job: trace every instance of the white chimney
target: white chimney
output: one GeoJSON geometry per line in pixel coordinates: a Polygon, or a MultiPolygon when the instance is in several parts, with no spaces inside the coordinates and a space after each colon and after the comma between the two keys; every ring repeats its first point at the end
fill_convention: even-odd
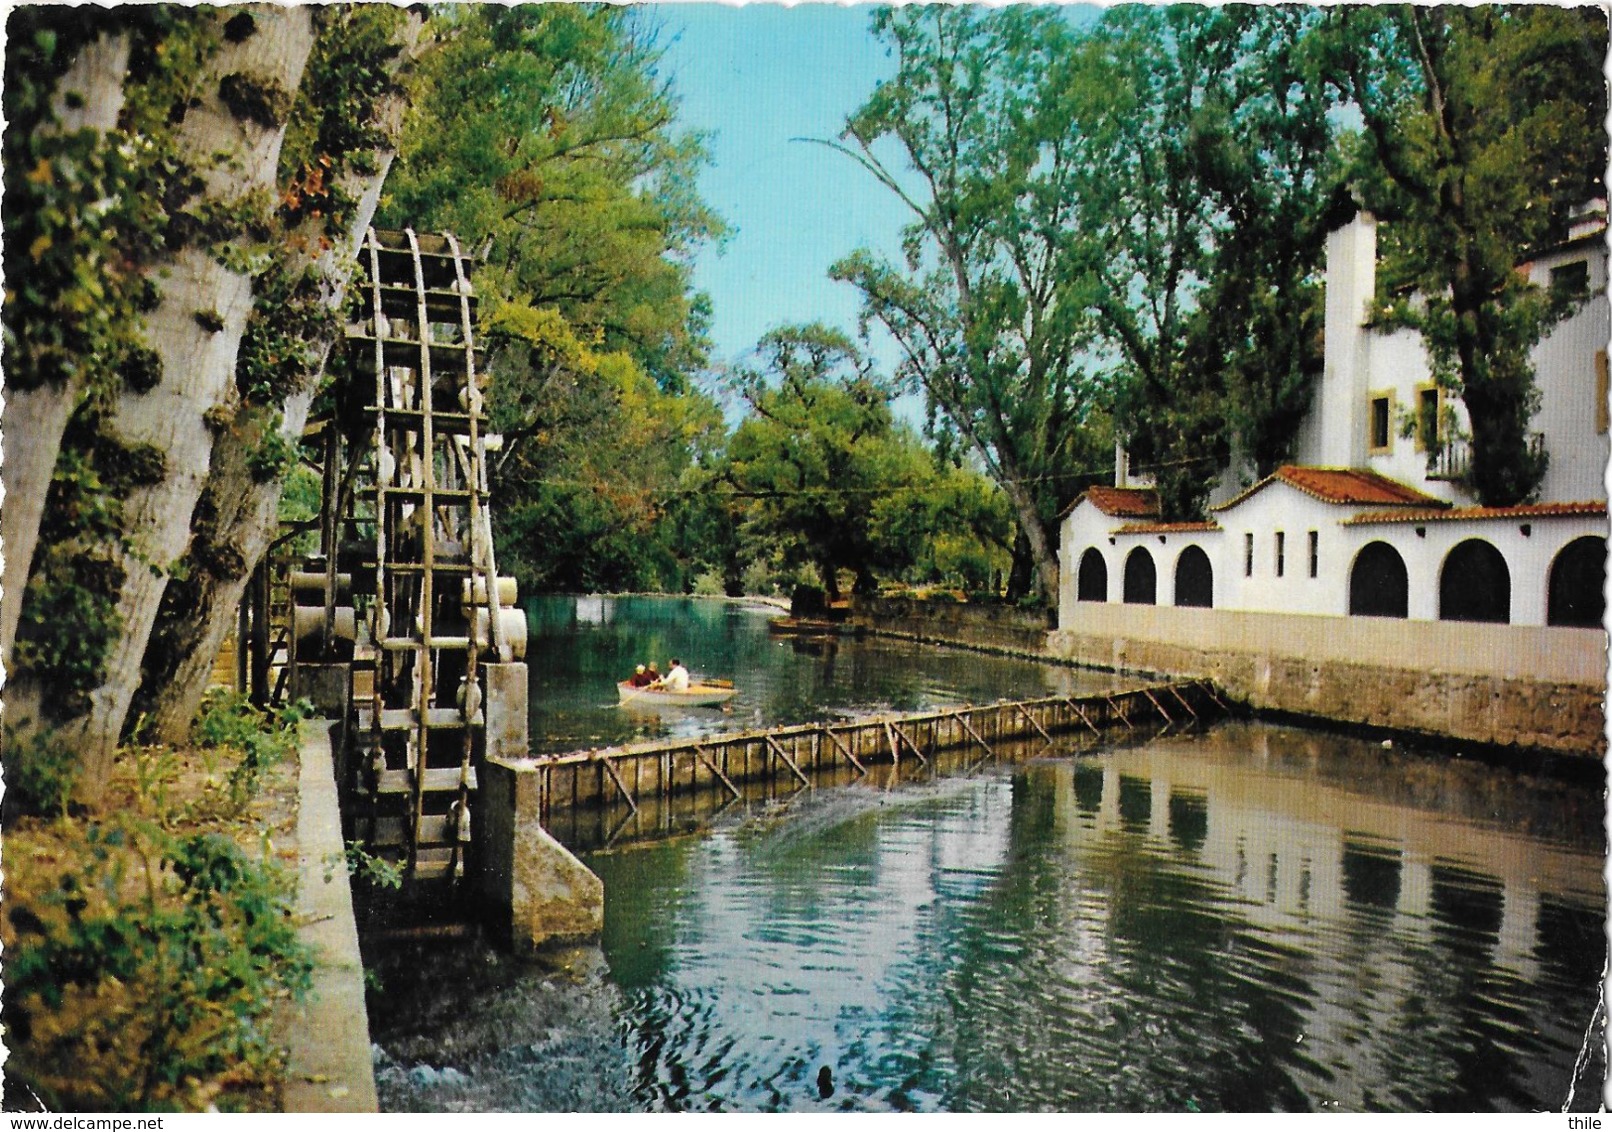
{"type": "Polygon", "coordinates": [[[1369,381],[1368,343],[1366,326],[1375,289],[1376,221],[1370,213],[1361,209],[1351,221],[1330,233],[1327,239],[1324,351],[1324,371],[1319,399],[1319,458],[1322,465],[1339,467],[1366,466],[1369,381]]]}

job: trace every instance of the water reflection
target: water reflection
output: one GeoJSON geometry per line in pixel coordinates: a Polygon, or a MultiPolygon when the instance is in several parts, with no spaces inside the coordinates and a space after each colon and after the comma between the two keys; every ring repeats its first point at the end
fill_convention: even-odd
{"type": "Polygon", "coordinates": [[[806,639],[770,636],[767,623],[783,611],[707,599],[592,597],[537,597],[525,603],[530,627],[531,727],[533,749],[542,752],[615,744],[646,737],[685,737],[778,724],[825,720],[885,710],[917,711],[935,707],[1081,693],[1115,687],[1114,677],[1071,668],[878,638],[806,639]],[[697,675],[734,680],[740,693],[725,709],[619,709],[616,686],[637,664],[653,661],[663,667],[671,656],[681,656],[697,675]]]}
{"type": "MultiPolygon", "coordinates": [[[[594,855],[608,892],[604,949],[617,1045],[608,1056],[626,1105],[648,1109],[953,1110],[1506,1110],[1562,1106],[1599,991],[1604,957],[1600,790],[1380,749],[1351,739],[1255,725],[1225,725],[1212,732],[888,788],[866,783],[802,794],[781,817],[748,819],[701,836],[594,855]],[[835,1089],[826,1099],[817,1083],[827,1067],[835,1089]]],[[[1595,1108],[1606,1071],[1597,1032],[1574,1105],[1595,1108]]],[[[475,1081],[520,1059],[507,1048],[457,1067],[475,1081]]],[[[402,1027],[410,1002],[389,996],[376,1031],[388,1049],[386,1011],[402,1027]]],[[[387,1103],[416,1103],[407,1083],[387,1103]]]]}

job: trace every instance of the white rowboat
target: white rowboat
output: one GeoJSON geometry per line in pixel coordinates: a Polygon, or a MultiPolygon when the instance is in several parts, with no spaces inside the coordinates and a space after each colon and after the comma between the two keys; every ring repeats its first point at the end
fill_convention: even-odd
{"type": "Polygon", "coordinates": [[[720,704],[735,696],[737,690],[730,685],[691,683],[686,691],[675,691],[667,689],[652,689],[648,687],[633,687],[629,682],[621,682],[617,684],[620,705],[665,706],[710,706],[720,704]]]}

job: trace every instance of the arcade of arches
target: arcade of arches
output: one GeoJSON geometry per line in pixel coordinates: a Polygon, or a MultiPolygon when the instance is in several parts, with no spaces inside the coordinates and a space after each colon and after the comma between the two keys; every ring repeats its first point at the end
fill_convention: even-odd
{"type": "MultiPolygon", "coordinates": [[[[1446,556],[1439,570],[1439,620],[1510,623],[1512,577],[1504,556],[1490,541],[1471,537],[1457,544],[1446,556]]],[[[1600,628],[1605,611],[1604,597],[1606,540],[1603,536],[1583,536],[1568,543],[1552,560],[1547,581],[1547,625],[1600,628]]],[[[1369,543],[1357,554],[1349,573],[1348,613],[1357,616],[1408,618],[1410,581],[1404,559],[1392,545],[1380,540],[1369,543]]],[[[1185,607],[1213,607],[1213,568],[1207,553],[1191,544],[1180,553],[1175,565],[1173,604],[1185,607]]],[[[1134,547],[1125,558],[1121,599],[1128,604],[1156,604],[1157,574],[1153,557],[1145,547],[1134,547]]],[[[1089,546],[1079,558],[1075,597],[1084,603],[1109,601],[1108,568],[1102,552],[1089,546]]]]}

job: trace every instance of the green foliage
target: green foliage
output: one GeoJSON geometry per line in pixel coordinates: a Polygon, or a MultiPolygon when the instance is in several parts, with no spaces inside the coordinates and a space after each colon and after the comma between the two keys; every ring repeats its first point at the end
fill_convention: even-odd
{"type": "Polygon", "coordinates": [[[901,576],[920,564],[941,532],[950,529],[963,542],[978,536],[965,498],[986,488],[980,477],[939,465],[911,430],[895,422],[890,406],[891,392],[874,378],[868,365],[846,335],[818,324],[772,330],[757,347],[761,369],[741,369],[734,380],[752,410],[730,439],[717,476],[734,494],[741,556],[774,560],[769,586],[781,583],[791,569],[812,565],[831,598],[839,599],[839,571],[851,570],[858,592],[873,592],[877,576],[901,576]]]}
{"type": "Polygon", "coordinates": [[[298,460],[298,445],[286,438],[278,426],[279,418],[278,414],[263,429],[258,443],[247,456],[247,466],[254,480],[264,483],[281,478],[298,460]]]}
{"type": "Polygon", "coordinates": [[[274,1055],[265,1023],[277,1000],[307,990],[312,959],[295,934],[288,883],[270,864],[253,862],[233,842],[215,833],[168,834],[150,823],[122,817],[84,825],[70,846],[67,866],[44,876],[33,860],[11,865],[5,996],[9,1048],[8,1079],[25,1087],[52,1109],[107,1111],[202,1107],[210,1098],[197,1092],[201,1078],[270,1071],[274,1055]]]}
{"type": "Polygon", "coordinates": [[[88,693],[103,680],[106,656],[121,629],[116,603],[126,575],[109,548],[122,539],[122,495],[96,465],[88,451],[106,457],[117,451],[113,445],[95,446],[82,440],[80,432],[70,429],[54,472],[40,526],[40,545],[25,590],[11,660],[17,671],[28,670],[53,691],[42,707],[51,722],[69,719],[86,705],[88,693]]]}
{"type": "Polygon", "coordinates": [[[691,592],[697,596],[723,596],[726,592],[726,586],[723,576],[718,572],[711,569],[700,574],[695,578],[691,592]]]}
{"type": "Polygon", "coordinates": [[[345,865],[349,875],[361,883],[377,888],[401,889],[403,877],[403,869],[401,865],[370,853],[362,842],[349,842],[342,854],[332,854],[324,860],[324,881],[329,884],[334,878],[338,867],[345,865]]]}
{"type": "Polygon", "coordinates": [[[464,247],[489,249],[474,281],[481,300],[483,340],[493,349],[493,423],[507,445],[492,469],[499,555],[527,589],[683,589],[702,568],[729,569],[686,540],[683,521],[705,525],[685,499],[685,474],[721,441],[721,411],[688,380],[704,362],[706,303],[689,293],[691,252],[722,232],[720,223],[694,194],[703,145],[676,127],[674,92],[657,74],[659,55],[647,14],[631,9],[567,5],[457,7],[442,14],[439,43],[413,79],[413,107],[397,162],[388,180],[378,222],[453,231],[464,247]]]}
{"type": "Polygon", "coordinates": [[[298,741],[298,724],[313,715],[312,705],[303,700],[266,712],[254,707],[245,696],[227,689],[208,689],[193,729],[193,738],[200,747],[210,749],[227,749],[239,755],[228,775],[226,792],[230,813],[239,813],[255,795],[265,773],[295,752],[298,741]]]}
{"type": "Polygon", "coordinates": [[[291,107],[292,97],[276,80],[258,78],[242,72],[234,72],[220,79],[218,93],[221,100],[236,120],[251,122],[266,130],[275,129],[283,122],[291,107]]]}
{"type": "Polygon", "coordinates": [[[1605,193],[1607,88],[1600,72],[1608,44],[1607,16],[1603,9],[1491,5],[1471,8],[1403,6],[1334,9],[1327,14],[1326,71],[1360,110],[1363,133],[1351,152],[1352,169],[1367,207],[1388,223],[1383,248],[1384,318],[1420,330],[1441,384],[1462,396],[1472,425],[1472,486],[1484,504],[1505,505],[1530,499],[1544,475],[1544,459],[1529,444],[1529,423],[1538,404],[1530,350],[1569,306],[1517,277],[1514,268],[1533,250],[1563,236],[1569,208],[1605,193]],[[1414,288],[1423,302],[1394,304],[1402,289],[1414,288]]]}
{"type": "Polygon", "coordinates": [[[117,391],[118,364],[139,341],[140,316],[151,300],[151,282],[146,273],[152,248],[161,248],[172,188],[186,176],[172,149],[170,111],[182,94],[183,75],[210,46],[203,24],[191,10],[167,7],[78,10],[31,4],[11,12],[5,66],[4,254],[10,270],[3,312],[7,385],[24,391],[46,383],[81,382],[92,397],[109,397],[117,391]],[[104,134],[88,129],[65,132],[50,127],[54,82],[86,43],[101,34],[122,30],[131,37],[131,72],[140,78],[127,84],[120,128],[104,134]]]}
{"type": "Polygon", "coordinates": [[[1149,8],[1131,6],[1109,10],[1087,39],[1078,65],[1087,71],[1070,123],[1081,153],[1082,174],[1074,182],[1081,220],[1075,241],[1101,345],[1115,379],[1117,424],[1137,469],[1153,474],[1167,518],[1198,518],[1216,476],[1239,455],[1264,475],[1288,459],[1320,369],[1320,261],[1328,225],[1327,205],[1338,179],[1331,122],[1334,101],[1307,58],[1317,14],[1297,7],[1149,8]]]}
{"type": "Polygon", "coordinates": [[[1059,12],[1022,6],[996,9],[918,7],[877,9],[872,27],[896,56],[897,70],[850,118],[837,149],[853,158],[909,207],[913,222],[903,231],[904,264],[889,264],[862,250],[834,264],[830,273],[862,292],[864,321],[881,323],[902,348],[898,379],[925,392],[941,443],[968,448],[1010,500],[1034,586],[1049,593],[1056,589],[1055,529],[1057,510],[1080,486],[1107,442],[1094,412],[1104,391],[1085,365],[1089,326],[1079,263],[1070,257],[1069,237],[1078,224],[1071,184],[1080,171],[1077,147],[1071,144],[1069,94],[1073,33],[1059,12]],[[894,142],[911,173],[892,167],[882,154],[894,142]]]}
{"type": "Polygon", "coordinates": [[[346,230],[356,202],[341,188],[342,172],[374,173],[374,151],[388,140],[377,119],[379,104],[400,90],[396,73],[400,48],[394,40],[406,15],[402,9],[382,4],[340,4],[316,9],[318,36],[288,126],[280,157],[281,219],[289,229],[311,220],[322,226],[327,240],[346,230]]]}
{"type": "Polygon", "coordinates": [[[6,755],[3,768],[6,793],[4,797],[5,825],[10,828],[20,814],[67,816],[73,789],[79,773],[78,759],[72,748],[50,729],[37,729],[24,733],[8,725],[6,732],[6,755]]]}

